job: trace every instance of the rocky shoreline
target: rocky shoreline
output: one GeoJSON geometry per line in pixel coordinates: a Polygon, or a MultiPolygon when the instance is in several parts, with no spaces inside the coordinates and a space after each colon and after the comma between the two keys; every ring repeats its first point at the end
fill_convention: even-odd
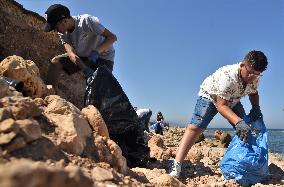
{"type": "MultiPolygon", "coordinates": [[[[28,62],[17,56],[12,56],[7,58],[0,63],[0,72],[4,75],[8,75],[12,78],[30,77],[24,80],[26,93],[34,93],[29,97],[25,97],[19,92],[5,84],[1,84],[0,91],[0,186],[84,186],[193,186],[240,186],[232,180],[225,180],[220,171],[219,163],[231,138],[228,133],[221,131],[215,131],[215,139],[206,139],[202,134],[198,139],[186,157],[183,167],[183,171],[179,179],[170,177],[167,173],[172,159],[184,132],[185,128],[172,128],[162,136],[145,132],[145,137],[148,141],[151,157],[156,158],[157,161],[150,162],[146,168],[128,168],[125,159],[116,143],[109,139],[107,128],[98,110],[93,106],[89,106],[81,110],[71,103],[57,95],[48,95],[55,92],[51,86],[46,86],[43,82],[37,83],[40,77],[35,77],[37,67],[32,61],[28,61],[29,66],[23,66],[28,62]],[[12,73],[20,67],[25,68],[25,74],[12,73]],[[44,99],[38,97],[38,87],[42,88],[44,99]],[[27,76],[33,71],[34,76],[27,76]]],[[[283,179],[284,161],[270,152],[269,159],[269,167],[271,175],[262,183],[253,186],[276,186],[283,185],[283,179]]]]}
{"type": "MultiPolygon", "coordinates": [[[[223,131],[215,131],[215,139],[207,139],[201,136],[188,154],[184,163],[181,178],[177,179],[167,175],[171,161],[175,156],[175,152],[184,132],[185,128],[172,128],[162,136],[151,133],[145,133],[151,156],[158,160],[150,162],[146,168],[129,168],[126,164],[126,160],[117,144],[110,139],[106,125],[99,112],[94,106],[83,107],[83,102],[84,94],[85,81],[81,72],[70,76],[62,72],[57,82],[52,85],[46,85],[45,81],[50,58],[63,52],[56,34],[52,33],[45,33],[41,30],[45,19],[34,13],[26,10],[13,0],[0,0],[0,55],[1,59],[0,66],[0,75],[24,82],[23,93],[18,92],[12,87],[0,82],[0,186],[7,187],[51,187],[66,186],[70,187],[125,186],[207,186],[240,186],[233,181],[226,181],[220,172],[219,162],[223,155],[230,140],[229,136],[223,131]]],[[[262,183],[253,186],[284,186],[283,180],[284,172],[284,160],[269,152],[269,167],[271,175],[262,183]]]]}
{"type": "MultiPolygon", "coordinates": [[[[225,180],[220,171],[219,163],[231,139],[228,133],[221,131],[215,131],[215,139],[207,139],[201,134],[186,157],[183,167],[183,171],[179,179],[171,177],[167,174],[176,150],[184,132],[185,128],[171,128],[162,136],[145,132],[145,138],[147,139],[151,157],[157,160],[148,163],[147,168],[127,168],[126,161],[118,145],[110,139],[106,125],[99,112],[94,106],[89,106],[80,110],[74,105],[62,97],[55,95],[51,85],[46,85],[41,81],[37,66],[31,61],[27,61],[17,56],[9,56],[0,63],[0,74],[25,82],[24,92],[31,95],[27,97],[6,84],[1,83],[0,92],[0,186],[10,187],[21,186],[80,186],[84,187],[95,186],[206,186],[240,186],[232,180],[225,180]]],[[[269,159],[269,167],[271,175],[263,182],[253,186],[276,186],[283,185],[283,179],[284,161],[270,152],[269,159]]]]}

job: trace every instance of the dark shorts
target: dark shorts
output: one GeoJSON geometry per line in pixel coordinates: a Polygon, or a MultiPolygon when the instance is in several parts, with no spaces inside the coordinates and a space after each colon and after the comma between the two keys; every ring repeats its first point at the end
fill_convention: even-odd
{"type": "MultiPolygon", "coordinates": [[[[217,109],[214,104],[213,102],[208,99],[201,97],[199,97],[196,104],[191,122],[190,124],[194,125],[200,127],[198,128],[206,129],[208,125],[216,114],[218,113],[217,109]]],[[[243,118],[245,115],[245,111],[241,102],[238,102],[232,109],[233,112],[241,118],[243,118]]],[[[232,126],[234,125],[232,124],[231,124],[232,126]]]]}
{"type": "MultiPolygon", "coordinates": [[[[56,56],[52,59],[55,60],[62,64],[64,71],[70,75],[75,73],[79,71],[81,71],[80,70],[79,66],[78,66],[71,61],[68,56],[67,53],[56,56]]],[[[97,63],[96,64],[92,64],[88,61],[87,57],[80,57],[83,62],[88,66],[95,70],[100,66],[104,66],[105,67],[111,72],[113,71],[113,66],[114,62],[100,58],[99,58],[97,63]]]]}

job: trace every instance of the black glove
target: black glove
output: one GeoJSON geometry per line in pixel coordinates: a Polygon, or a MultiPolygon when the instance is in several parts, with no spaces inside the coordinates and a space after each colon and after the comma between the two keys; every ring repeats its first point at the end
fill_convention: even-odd
{"type": "Polygon", "coordinates": [[[240,121],[235,125],[236,129],[236,133],[237,135],[240,139],[241,140],[245,142],[249,141],[248,140],[249,133],[251,132],[251,127],[243,120],[240,121]]]}
{"type": "Polygon", "coordinates": [[[260,107],[259,105],[252,105],[252,109],[250,111],[249,116],[252,122],[253,121],[254,121],[260,118],[263,118],[263,116],[261,112],[260,107]]]}

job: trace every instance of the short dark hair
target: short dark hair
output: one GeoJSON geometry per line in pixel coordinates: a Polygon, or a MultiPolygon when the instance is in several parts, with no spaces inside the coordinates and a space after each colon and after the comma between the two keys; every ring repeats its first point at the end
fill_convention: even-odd
{"type": "Polygon", "coordinates": [[[259,51],[258,51],[253,50],[246,54],[246,55],[244,59],[245,62],[250,64],[255,71],[257,71],[262,72],[266,70],[267,68],[268,63],[267,58],[263,52],[259,51]]]}

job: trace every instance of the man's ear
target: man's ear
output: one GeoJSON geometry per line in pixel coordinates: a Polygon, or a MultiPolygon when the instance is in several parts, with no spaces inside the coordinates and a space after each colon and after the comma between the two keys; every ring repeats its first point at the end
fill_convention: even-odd
{"type": "Polygon", "coordinates": [[[68,22],[68,18],[64,18],[63,21],[64,24],[67,24],[68,22]]]}

